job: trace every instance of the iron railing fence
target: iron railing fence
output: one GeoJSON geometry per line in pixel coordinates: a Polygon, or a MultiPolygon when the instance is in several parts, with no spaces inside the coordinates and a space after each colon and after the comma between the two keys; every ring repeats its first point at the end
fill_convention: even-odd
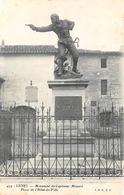
{"type": "Polygon", "coordinates": [[[122,171],[123,139],[124,135],[123,130],[123,109],[115,109],[113,105],[109,110],[98,107],[92,108],[94,107],[89,108],[83,107],[83,112],[82,120],[55,120],[55,117],[51,113],[50,109],[45,110],[43,103],[40,109],[34,109],[30,107],[22,106],[13,108],[8,114],[4,115],[0,114],[0,132],[1,145],[0,149],[2,154],[0,158],[0,176],[7,177],[38,177],[42,178],[49,177],[69,177],[70,179],[74,177],[106,177],[121,176],[123,175],[122,171]],[[5,125],[7,120],[9,125],[5,125]]]}

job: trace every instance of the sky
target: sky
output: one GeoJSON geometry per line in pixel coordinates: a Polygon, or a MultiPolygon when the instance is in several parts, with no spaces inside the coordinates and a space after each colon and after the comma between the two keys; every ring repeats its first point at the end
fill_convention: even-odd
{"type": "Polygon", "coordinates": [[[0,0],[0,41],[4,40],[5,44],[16,45],[14,44],[25,45],[55,45],[57,48],[57,39],[56,35],[52,32],[43,33],[39,33],[32,30],[25,26],[25,24],[33,24],[37,26],[45,26],[50,24],[50,15],[53,13],[57,13],[61,19],[67,19],[75,21],[75,26],[71,34],[72,38],[79,37],[80,39],[79,47],[83,49],[104,50],[120,50],[120,47],[124,45],[124,0],[20,0],[0,0]]]}

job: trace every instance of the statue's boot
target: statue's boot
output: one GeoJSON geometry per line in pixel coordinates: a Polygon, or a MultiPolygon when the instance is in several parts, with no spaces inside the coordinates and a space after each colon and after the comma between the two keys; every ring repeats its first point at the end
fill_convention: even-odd
{"type": "Polygon", "coordinates": [[[72,71],[78,74],[80,74],[79,70],[75,69],[77,70],[74,70],[72,71]]]}
{"type": "Polygon", "coordinates": [[[73,60],[73,66],[72,71],[78,74],[80,74],[80,73],[77,68],[77,64],[78,60],[79,59],[75,58],[73,60]]]}
{"type": "Polygon", "coordinates": [[[78,74],[80,74],[80,73],[77,68],[77,66],[73,66],[72,71],[78,74]]]}

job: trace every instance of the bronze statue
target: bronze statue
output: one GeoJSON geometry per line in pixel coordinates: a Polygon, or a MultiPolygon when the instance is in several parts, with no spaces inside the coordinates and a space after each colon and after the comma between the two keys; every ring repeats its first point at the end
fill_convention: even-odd
{"type": "MultiPolygon", "coordinates": [[[[77,64],[79,56],[78,50],[77,49],[74,44],[74,41],[73,41],[69,31],[72,30],[75,24],[74,22],[67,20],[60,20],[58,15],[56,14],[52,14],[51,16],[51,20],[52,24],[49,25],[44,27],[35,27],[35,26],[31,24],[27,24],[31,29],[37,32],[47,32],[52,31],[57,34],[59,40],[58,41],[58,56],[55,62],[58,66],[57,73],[60,77],[63,73],[64,69],[64,63],[67,59],[67,53],[68,51],[71,55],[73,60],[73,64],[72,71],[75,75],[80,75],[80,74],[77,69],[77,64]]],[[[66,64],[67,66],[67,63],[66,64]]]]}

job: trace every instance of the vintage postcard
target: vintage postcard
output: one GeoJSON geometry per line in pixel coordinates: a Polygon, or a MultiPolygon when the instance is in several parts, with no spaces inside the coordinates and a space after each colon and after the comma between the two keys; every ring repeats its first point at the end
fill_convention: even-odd
{"type": "Polygon", "coordinates": [[[0,111],[0,195],[5,195],[54,194],[75,195],[79,194],[84,195],[95,195],[106,194],[124,195],[124,69],[123,65],[124,61],[124,2],[121,0],[76,0],[20,0],[0,0],[0,111]]]}

